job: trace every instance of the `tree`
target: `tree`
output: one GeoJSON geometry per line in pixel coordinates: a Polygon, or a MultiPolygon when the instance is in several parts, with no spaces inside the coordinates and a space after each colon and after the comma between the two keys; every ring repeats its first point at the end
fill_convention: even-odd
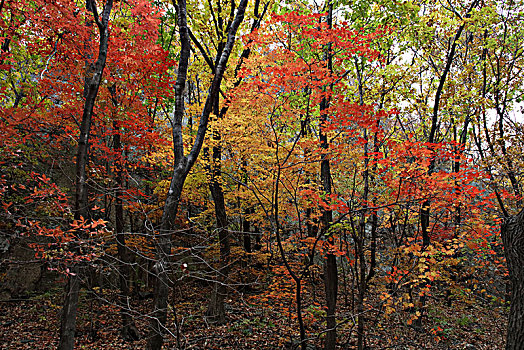
{"type": "Polygon", "coordinates": [[[518,169],[521,160],[513,155],[521,152],[522,144],[519,140],[522,135],[522,125],[512,113],[522,96],[522,51],[520,47],[522,43],[522,28],[514,14],[522,10],[523,2],[517,1],[498,6],[491,4],[483,9],[483,13],[490,13],[486,22],[491,25],[479,28],[478,40],[482,45],[477,56],[479,69],[482,73],[479,91],[481,106],[477,119],[473,124],[473,136],[479,157],[485,170],[491,177],[489,184],[495,195],[500,217],[504,218],[501,228],[501,234],[509,275],[509,282],[507,286],[511,291],[511,302],[506,340],[506,349],[517,349],[523,345],[522,319],[524,314],[522,304],[522,256],[521,252],[522,220],[522,182],[518,169]]]}
{"type": "MultiPolygon", "coordinates": [[[[106,63],[108,51],[109,35],[109,18],[113,5],[113,0],[107,0],[99,17],[97,6],[94,0],[91,0],[86,2],[86,7],[89,12],[92,12],[94,21],[98,28],[100,37],[99,42],[98,56],[95,63],[91,62],[87,56],[84,95],[85,100],[80,128],[80,135],[78,141],[78,151],[76,157],[76,187],[74,205],[74,215],[76,220],[80,220],[88,217],[88,190],[86,184],[87,179],[86,168],[89,158],[88,152],[89,140],[93,110],[106,63]]],[[[62,314],[61,333],[59,348],[61,350],[74,349],[74,344],[76,324],[76,317],[80,285],[79,276],[79,269],[75,267],[69,276],[68,281],[62,314]]],[[[88,19],[88,26],[92,25],[88,19]]]]}
{"type": "Polygon", "coordinates": [[[156,237],[156,245],[157,261],[155,265],[157,280],[155,287],[155,298],[153,316],[151,326],[152,330],[148,344],[149,349],[156,350],[162,348],[163,338],[163,330],[167,317],[167,304],[169,288],[169,272],[171,249],[171,233],[175,226],[175,220],[184,183],[189,172],[195,163],[202,147],[209,121],[209,118],[219,94],[221,82],[232,50],[236,40],[235,36],[243,19],[248,0],[243,0],[239,3],[235,17],[228,32],[226,43],[223,50],[217,58],[216,68],[201,116],[196,138],[188,155],[184,155],[184,146],[182,134],[182,123],[184,115],[184,91],[186,83],[190,51],[190,40],[187,22],[186,4],[185,0],[179,0],[176,6],[177,10],[181,47],[175,91],[175,113],[172,125],[173,133],[173,145],[174,157],[173,172],[163,211],[158,237],[156,237]]]}
{"type": "MultiPolygon", "coordinates": [[[[231,99],[227,98],[220,109],[220,95],[214,100],[213,113],[216,118],[209,142],[211,146],[206,145],[203,151],[210,192],[214,202],[216,225],[220,249],[219,258],[219,267],[216,272],[217,278],[210,300],[206,315],[213,323],[221,324],[225,322],[225,313],[224,300],[227,294],[227,282],[230,266],[230,234],[228,230],[228,220],[224,192],[222,186],[222,159],[221,131],[219,125],[228,111],[231,99]],[[210,158],[210,147],[213,151],[210,158]]],[[[224,48],[224,36],[226,29],[231,27],[233,19],[233,9],[228,10],[219,0],[217,4],[217,11],[211,9],[212,17],[215,24],[215,33],[218,43],[212,43],[217,50],[216,57],[220,57],[224,48]],[[229,18],[223,18],[223,13],[229,13],[229,18]]],[[[269,4],[268,1],[260,14],[260,1],[256,0],[254,5],[251,32],[258,29],[269,4]]],[[[243,81],[237,75],[243,63],[250,55],[250,48],[248,47],[243,50],[238,59],[232,78],[237,80],[232,86],[236,87],[243,81]]],[[[208,56],[201,42],[190,32],[192,40],[198,48],[212,72],[215,72],[215,65],[208,56]]]]}
{"type": "Polygon", "coordinates": [[[502,239],[504,244],[506,260],[512,285],[512,293],[506,344],[506,349],[519,349],[524,343],[524,334],[521,329],[524,329],[524,272],[523,268],[524,264],[523,246],[524,238],[524,210],[521,210],[519,213],[506,219],[502,226],[501,231],[502,239]]]}
{"type": "MultiPolygon", "coordinates": [[[[326,286],[326,297],[328,306],[326,348],[333,348],[336,343],[336,322],[335,317],[337,293],[337,249],[335,245],[336,229],[333,224],[331,199],[336,198],[331,192],[332,177],[330,169],[330,159],[335,159],[338,153],[332,149],[328,140],[334,130],[342,130],[365,110],[365,106],[355,107],[348,112],[339,94],[343,90],[341,81],[348,73],[333,70],[333,60],[337,60],[338,67],[345,68],[354,55],[373,56],[373,51],[366,48],[367,38],[360,38],[357,33],[347,31],[341,26],[334,27],[328,14],[327,22],[316,23],[323,16],[319,14],[302,15],[293,12],[274,17],[271,24],[280,30],[261,35],[254,41],[266,50],[260,59],[253,60],[244,74],[248,77],[246,85],[251,89],[241,86],[242,91],[248,91],[252,103],[260,104],[261,110],[254,113],[257,117],[265,114],[270,128],[268,135],[275,170],[271,198],[271,209],[266,209],[271,215],[277,244],[288,273],[296,285],[296,303],[302,348],[306,346],[301,313],[301,287],[304,276],[308,274],[315,255],[315,248],[318,241],[324,241],[327,263],[324,275],[326,286]],[[303,186],[300,174],[306,170],[303,161],[298,154],[308,155],[305,164],[311,163],[318,166],[318,189],[307,193],[316,195],[312,198],[322,214],[322,230],[312,241],[305,265],[299,272],[294,271],[284,252],[280,215],[289,217],[289,211],[280,209],[281,199],[280,186],[289,193],[297,191],[293,184],[298,181],[297,186],[303,186]],[[314,115],[320,139],[315,141],[303,134],[314,115]],[[319,112],[310,112],[310,103],[319,105],[319,112]],[[303,148],[316,150],[312,152],[303,150],[297,154],[297,150],[303,148]],[[330,57],[333,51],[338,53],[335,59],[330,57]],[[302,116],[297,122],[295,115],[302,116]]],[[[293,199],[297,207],[296,215],[300,227],[302,208],[297,208],[302,204],[293,199]]]]}
{"type": "MultiPolygon", "coordinates": [[[[15,35],[17,28],[9,40],[10,51],[6,45],[3,59],[10,62],[3,74],[9,75],[28,74],[33,78],[13,81],[14,95],[13,108],[2,106],[9,110],[6,122],[6,135],[13,146],[17,144],[16,133],[24,132],[34,145],[41,144],[42,157],[39,171],[48,166],[45,172],[53,178],[35,174],[35,179],[47,184],[48,189],[38,197],[55,196],[60,187],[54,183],[61,180],[61,172],[46,163],[49,159],[68,175],[69,149],[71,141],[78,138],[77,126],[80,130],[76,160],[76,193],[70,205],[75,218],[69,216],[69,203],[56,203],[57,218],[50,220],[39,214],[33,229],[19,221],[20,227],[48,240],[37,244],[39,257],[49,261],[52,267],[68,273],[69,282],[66,293],[62,323],[60,348],[73,348],[76,314],[83,262],[100,258],[100,250],[91,246],[93,236],[101,238],[102,224],[113,219],[106,216],[106,221],[102,220],[96,210],[97,205],[93,205],[97,194],[92,188],[96,176],[88,176],[103,158],[100,151],[106,152],[104,141],[107,124],[115,126],[115,119],[122,119],[107,112],[108,100],[119,101],[136,112],[144,106],[132,95],[141,88],[152,90],[148,85],[160,76],[147,67],[152,56],[155,61],[164,53],[153,45],[147,54],[139,47],[143,58],[140,69],[149,76],[150,82],[137,84],[142,75],[136,73],[136,65],[130,64],[129,57],[137,54],[132,50],[138,46],[127,42],[151,39],[141,33],[139,40],[134,32],[137,26],[156,34],[156,15],[151,15],[149,21],[141,24],[114,16],[112,0],[104,3],[99,16],[96,2],[88,1],[85,8],[75,6],[65,7],[54,4],[37,4],[9,9],[12,18],[32,18],[32,28],[24,33],[25,37],[15,35]],[[35,59],[35,65],[25,67],[18,65],[25,60],[24,55],[35,59]],[[120,95],[122,90],[115,88],[127,83],[132,84],[125,97],[120,95]],[[22,93],[19,89],[25,89],[26,82],[32,82],[31,94],[22,93]],[[110,36],[109,25],[110,19],[116,18],[110,36]],[[107,84],[108,80],[112,83],[107,90],[98,88],[107,84]],[[126,73],[133,76],[133,80],[125,81],[126,73]],[[29,38],[31,43],[26,49],[22,49],[29,38]],[[82,119],[77,120],[76,115],[82,112],[82,119]]],[[[132,12],[136,8],[140,8],[140,15],[146,15],[152,7],[139,2],[118,3],[120,13],[132,12]]],[[[121,245],[123,225],[121,214],[123,191],[121,187],[117,194],[117,223],[113,222],[121,245]]],[[[127,142],[137,136],[130,131],[123,139],[127,142]]],[[[123,168],[119,167],[119,187],[123,181],[123,168]]],[[[142,130],[140,138],[142,142],[149,133],[142,130]]],[[[140,127],[144,122],[139,121],[133,124],[140,127]]],[[[111,213],[110,201],[106,212],[111,213]]],[[[104,153],[106,161],[111,153],[104,153]]],[[[115,141],[117,148],[121,138],[115,141]]],[[[164,85],[159,82],[157,89],[164,85]]]]}

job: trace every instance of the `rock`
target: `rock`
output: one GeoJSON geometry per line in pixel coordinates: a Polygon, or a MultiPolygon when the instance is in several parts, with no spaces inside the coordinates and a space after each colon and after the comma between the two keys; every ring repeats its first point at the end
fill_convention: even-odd
{"type": "Polygon", "coordinates": [[[35,260],[33,249],[28,246],[24,241],[11,246],[9,252],[3,254],[6,267],[4,275],[0,277],[0,300],[7,300],[22,297],[25,293],[33,291],[37,288],[42,277],[43,267],[43,263],[35,260]]]}

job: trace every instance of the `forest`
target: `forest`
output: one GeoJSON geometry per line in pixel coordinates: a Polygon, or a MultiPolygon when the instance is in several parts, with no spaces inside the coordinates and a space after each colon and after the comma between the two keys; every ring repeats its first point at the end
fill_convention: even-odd
{"type": "Polygon", "coordinates": [[[264,349],[275,350],[396,349],[524,349],[524,103],[524,0],[0,0],[0,349],[264,349]]]}

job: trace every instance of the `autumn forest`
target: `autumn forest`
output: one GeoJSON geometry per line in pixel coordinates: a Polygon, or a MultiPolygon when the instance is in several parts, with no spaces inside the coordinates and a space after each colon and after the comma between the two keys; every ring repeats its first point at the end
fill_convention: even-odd
{"type": "Polygon", "coordinates": [[[524,95],[524,0],[282,0],[0,0],[0,349],[267,349],[310,350],[361,349],[524,349],[524,95]]]}

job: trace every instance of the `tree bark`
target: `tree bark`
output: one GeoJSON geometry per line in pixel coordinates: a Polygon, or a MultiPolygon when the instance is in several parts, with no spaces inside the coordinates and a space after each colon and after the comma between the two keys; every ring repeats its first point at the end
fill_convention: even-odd
{"type": "Polygon", "coordinates": [[[501,228],[501,232],[512,289],[511,303],[508,324],[506,343],[506,350],[521,350],[524,345],[524,209],[516,215],[506,219],[501,228]]]}
{"type": "Polygon", "coordinates": [[[78,268],[74,267],[72,272],[75,275],[69,275],[65,293],[66,293],[62,310],[61,321],[60,338],[58,350],[73,350],[75,343],[76,323],[79,295],[79,286],[80,280],[78,276],[78,268]]]}
{"type": "MultiPolygon", "coordinates": [[[[324,281],[327,311],[326,316],[326,329],[325,350],[334,350],[336,345],[336,308],[338,289],[338,273],[336,256],[329,250],[329,245],[333,244],[333,236],[328,232],[333,219],[332,210],[326,209],[322,209],[322,235],[328,236],[327,243],[328,246],[327,257],[324,263],[324,281]]],[[[321,100],[320,107],[320,123],[321,121],[319,136],[320,146],[325,151],[329,150],[329,142],[327,133],[324,129],[325,125],[328,121],[328,116],[326,111],[329,106],[329,100],[325,97],[321,100]]],[[[330,162],[326,153],[323,153],[321,157],[321,181],[324,193],[328,195],[332,193],[330,162]]],[[[332,73],[332,56],[330,52],[331,49],[330,44],[326,49],[327,66],[332,73]]],[[[329,28],[332,28],[332,16],[333,6],[331,2],[328,2],[328,14],[327,21],[329,28]]]]}
{"type": "MultiPolygon", "coordinates": [[[[222,324],[226,321],[225,316],[225,308],[224,301],[227,294],[227,288],[226,284],[230,269],[230,245],[226,210],[224,196],[221,181],[222,177],[221,172],[221,165],[222,149],[220,144],[221,138],[220,129],[213,132],[212,138],[215,143],[213,147],[212,159],[209,164],[211,180],[210,185],[210,191],[212,195],[215,207],[215,213],[220,247],[219,266],[217,278],[214,284],[214,288],[206,314],[212,323],[222,324]]],[[[226,103],[220,111],[219,106],[219,96],[216,96],[214,103],[214,113],[219,120],[223,120],[230,106],[226,103]]],[[[250,48],[244,49],[235,69],[235,75],[236,77],[244,60],[248,58],[250,54],[250,48]]],[[[259,26],[261,18],[258,12],[259,2],[261,0],[256,0],[254,12],[255,19],[251,31],[252,32],[259,26]]],[[[217,56],[215,60],[215,65],[209,64],[211,69],[215,71],[214,66],[219,66],[219,60],[226,46],[222,42],[218,45],[217,56]]],[[[217,35],[221,35],[223,23],[223,17],[219,14],[218,19],[220,31],[217,30],[217,35]]],[[[226,27],[230,29],[233,19],[231,15],[226,27]]],[[[238,78],[234,85],[236,87],[241,83],[242,78],[238,78]]],[[[249,235],[244,233],[244,243],[249,235]]],[[[196,37],[192,40],[197,44],[196,37]]],[[[220,9],[220,1],[217,2],[220,9]]],[[[204,55],[204,50],[200,50],[204,55]]]]}
{"type": "MultiPolygon", "coordinates": [[[[219,263],[219,267],[217,273],[217,279],[214,284],[214,287],[206,314],[212,323],[221,324],[225,323],[225,308],[224,301],[227,294],[226,284],[229,273],[230,247],[229,234],[227,228],[227,216],[223,191],[221,185],[221,146],[218,144],[213,147],[213,154],[211,164],[211,174],[210,191],[212,195],[215,207],[216,226],[217,226],[220,250],[219,263]]],[[[220,134],[216,133],[213,137],[215,142],[220,142],[220,134]]]]}
{"type": "Polygon", "coordinates": [[[252,214],[252,208],[249,208],[244,211],[244,216],[242,221],[243,243],[244,249],[247,253],[251,253],[252,251],[251,236],[251,223],[247,217],[247,215],[248,215],[252,214]]]}
{"type": "Polygon", "coordinates": [[[129,253],[125,242],[124,225],[124,218],[122,193],[123,185],[123,166],[121,157],[122,151],[120,129],[117,122],[113,123],[115,133],[113,136],[113,149],[118,153],[118,157],[116,161],[116,166],[117,172],[116,176],[117,188],[115,194],[115,235],[116,233],[119,273],[120,295],[120,311],[122,324],[120,333],[123,339],[127,341],[135,341],[139,339],[140,335],[133,319],[128,311],[128,303],[130,295],[129,281],[130,275],[130,265],[129,253]]]}
{"type": "MultiPolygon", "coordinates": [[[[82,217],[87,218],[88,214],[88,194],[86,168],[89,158],[89,138],[93,111],[108,53],[109,32],[108,28],[109,16],[112,9],[113,0],[107,0],[105,4],[100,19],[94,0],[87,0],[86,5],[87,9],[92,12],[95,22],[99,28],[100,36],[98,56],[96,63],[89,63],[87,69],[85,78],[84,95],[85,99],[78,143],[78,148],[76,158],[76,176],[75,181],[76,185],[74,201],[74,216],[77,220],[82,217]]],[[[77,266],[72,266],[72,273],[68,277],[68,281],[61,318],[61,325],[60,338],[58,350],[71,350],[74,348],[76,328],[76,316],[77,312],[80,283],[80,279],[78,274],[80,270],[77,266]]]]}
{"type": "Polygon", "coordinates": [[[201,116],[195,140],[188,155],[184,156],[184,146],[182,136],[182,124],[185,110],[184,103],[184,90],[186,83],[190,52],[190,38],[187,23],[186,0],[179,0],[175,6],[177,10],[181,47],[177,78],[175,89],[175,112],[173,124],[173,138],[174,158],[173,173],[165,203],[159,232],[155,237],[155,241],[157,260],[154,271],[157,277],[155,287],[154,308],[151,320],[151,330],[148,343],[148,350],[160,350],[163,343],[163,334],[166,329],[167,309],[170,282],[169,278],[171,249],[171,235],[175,226],[175,220],[184,183],[187,176],[200,153],[209,123],[209,117],[219,93],[221,83],[229,57],[236,39],[236,33],[243,19],[248,0],[241,0],[238,5],[237,12],[228,33],[227,41],[216,66],[215,72],[201,116]]]}
{"type": "MultiPolygon", "coordinates": [[[[446,64],[442,73],[439,79],[439,84],[436,91],[431,121],[430,133],[428,139],[428,143],[432,144],[436,142],[439,125],[438,118],[440,106],[440,101],[444,91],[445,83],[455,57],[455,55],[458,43],[467,22],[463,22],[459,27],[456,32],[449,52],[446,59],[446,64]]],[[[423,202],[420,211],[420,222],[424,249],[430,245],[430,234],[429,230],[430,222],[430,200],[428,199],[423,202]]],[[[468,9],[464,17],[470,19],[472,10],[477,6],[479,0],[474,0],[468,9]]],[[[435,160],[432,160],[428,169],[428,176],[433,173],[435,166],[435,160]]]]}

